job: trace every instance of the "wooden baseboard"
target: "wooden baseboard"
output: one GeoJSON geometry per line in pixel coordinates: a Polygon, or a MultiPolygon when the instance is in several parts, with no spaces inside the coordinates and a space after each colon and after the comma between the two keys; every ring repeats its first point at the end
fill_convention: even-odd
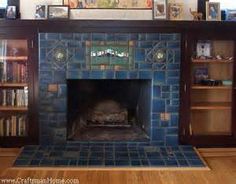
{"type": "Polygon", "coordinates": [[[19,148],[0,148],[0,157],[14,157],[18,156],[19,153],[21,149],[19,148]]]}
{"type": "Polygon", "coordinates": [[[235,157],[236,155],[236,148],[199,148],[198,151],[202,157],[235,157]]]}

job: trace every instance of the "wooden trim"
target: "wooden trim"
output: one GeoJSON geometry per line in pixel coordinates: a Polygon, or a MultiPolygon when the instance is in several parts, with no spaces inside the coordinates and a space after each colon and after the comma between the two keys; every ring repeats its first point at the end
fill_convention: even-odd
{"type": "Polygon", "coordinates": [[[0,148],[0,157],[17,157],[18,156],[20,151],[19,148],[0,148]]]}
{"type": "Polygon", "coordinates": [[[199,148],[198,150],[201,156],[202,155],[204,157],[235,157],[236,155],[236,148],[199,148]]]}
{"type": "Polygon", "coordinates": [[[205,89],[220,90],[232,90],[232,86],[204,86],[196,85],[192,85],[192,89],[205,89]]]}
{"type": "Polygon", "coordinates": [[[192,104],[191,109],[192,110],[218,110],[231,109],[231,103],[225,102],[205,102],[203,103],[196,103],[192,104]]]}
{"type": "Polygon", "coordinates": [[[221,59],[223,60],[212,59],[208,59],[204,60],[200,59],[192,59],[192,63],[200,64],[204,63],[219,64],[231,64],[235,61],[231,60],[225,60],[221,59]]]}

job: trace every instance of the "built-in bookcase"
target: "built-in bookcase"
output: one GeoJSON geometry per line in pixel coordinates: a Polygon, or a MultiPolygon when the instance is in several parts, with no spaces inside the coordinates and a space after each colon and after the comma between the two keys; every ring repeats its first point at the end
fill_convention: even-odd
{"type": "Polygon", "coordinates": [[[0,137],[22,137],[27,136],[28,132],[27,128],[28,126],[28,79],[28,45],[27,40],[12,40],[2,39],[0,42],[0,137]]]}
{"type": "Polygon", "coordinates": [[[29,31],[21,31],[15,28],[14,33],[8,30],[3,36],[0,32],[0,147],[19,147],[24,145],[37,143],[38,139],[38,131],[36,115],[37,115],[37,105],[35,105],[35,91],[34,84],[37,77],[37,56],[37,47],[34,47],[37,43],[34,33],[29,31]]]}
{"type": "Polygon", "coordinates": [[[186,112],[181,121],[182,125],[181,134],[181,141],[184,143],[190,143],[198,146],[229,145],[235,144],[236,137],[235,133],[235,119],[234,115],[235,109],[235,52],[235,39],[222,35],[213,35],[209,36],[196,34],[191,36],[187,42],[186,59],[183,73],[187,74],[182,77],[185,81],[183,87],[182,98],[185,99],[182,103],[182,112],[186,112]]]}

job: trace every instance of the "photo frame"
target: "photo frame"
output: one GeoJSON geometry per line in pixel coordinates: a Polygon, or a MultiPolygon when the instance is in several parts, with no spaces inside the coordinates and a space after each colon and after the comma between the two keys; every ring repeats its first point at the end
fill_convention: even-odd
{"type": "Polygon", "coordinates": [[[153,17],[154,21],[156,19],[167,19],[167,1],[165,0],[153,0],[153,17]]]}
{"type": "Polygon", "coordinates": [[[202,57],[207,58],[211,57],[212,46],[212,42],[210,41],[198,41],[197,44],[196,50],[197,54],[197,58],[201,58],[202,57]]]}
{"type": "Polygon", "coordinates": [[[49,4],[47,13],[48,15],[48,19],[69,19],[70,15],[70,11],[68,10],[70,10],[69,6],[63,5],[50,5],[49,4]]]}
{"type": "Polygon", "coordinates": [[[172,20],[182,20],[183,18],[183,3],[169,3],[168,7],[169,19],[172,20]]]}
{"type": "Polygon", "coordinates": [[[45,5],[36,5],[35,14],[35,19],[46,19],[47,18],[47,14],[46,16],[47,12],[46,14],[47,10],[46,12],[47,6],[45,5]]]}
{"type": "Polygon", "coordinates": [[[17,7],[15,6],[7,6],[6,11],[6,17],[5,15],[6,19],[16,19],[17,17],[17,7]]]}
{"type": "Polygon", "coordinates": [[[152,1],[154,0],[116,0],[112,1],[108,0],[62,0],[63,5],[66,5],[70,7],[70,9],[111,9],[152,9],[152,1]]]}
{"type": "Polygon", "coordinates": [[[211,21],[221,21],[221,16],[220,3],[216,2],[206,2],[206,20],[211,21]]]}
{"type": "Polygon", "coordinates": [[[226,20],[229,21],[236,21],[236,8],[235,10],[231,10],[227,9],[226,12],[226,20]]]}

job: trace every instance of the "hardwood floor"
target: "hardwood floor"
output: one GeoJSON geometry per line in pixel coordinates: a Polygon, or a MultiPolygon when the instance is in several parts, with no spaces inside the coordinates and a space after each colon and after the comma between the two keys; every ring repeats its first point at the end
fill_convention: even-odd
{"type": "Polygon", "coordinates": [[[60,179],[79,179],[80,184],[137,184],[158,184],[223,184],[236,184],[236,156],[232,156],[222,157],[222,150],[221,153],[221,157],[216,156],[204,157],[209,166],[213,170],[209,171],[113,171],[90,171],[86,170],[82,171],[70,170],[30,170],[10,169],[11,165],[15,158],[14,154],[7,156],[6,154],[0,155],[0,179],[19,178],[27,178],[29,177],[35,179],[55,178],[60,179]]]}

